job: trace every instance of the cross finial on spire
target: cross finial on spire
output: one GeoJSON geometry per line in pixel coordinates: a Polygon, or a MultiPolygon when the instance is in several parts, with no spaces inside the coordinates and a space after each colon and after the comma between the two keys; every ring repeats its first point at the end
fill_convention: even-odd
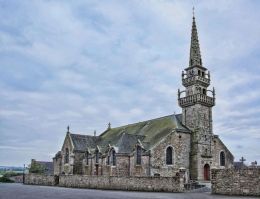
{"type": "Polygon", "coordinates": [[[67,129],[67,131],[68,133],[70,128],[68,124],[67,129]]]}
{"type": "Polygon", "coordinates": [[[195,16],[195,10],[194,5],[192,9],[193,17],[194,19],[195,16]]]}

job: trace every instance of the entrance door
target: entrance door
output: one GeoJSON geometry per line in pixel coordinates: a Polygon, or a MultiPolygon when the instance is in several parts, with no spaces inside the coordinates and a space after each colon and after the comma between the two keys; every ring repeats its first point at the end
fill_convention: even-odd
{"type": "Polygon", "coordinates": [[[204,167],[204,180],[209,181],[210,179],[210,168],[209,164],[205,164],[204,167]]]}
{"type": "Polygon", "coordinates": [[[59,176],[58,175],[54,175],[54,184],[56,187],[59,183],[59,176]]]}

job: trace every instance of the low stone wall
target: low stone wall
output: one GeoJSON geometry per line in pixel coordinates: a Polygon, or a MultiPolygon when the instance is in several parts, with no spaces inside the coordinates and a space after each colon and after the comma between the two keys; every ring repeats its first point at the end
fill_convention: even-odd
{"type": "MultiPolygon", "coordinates": [[[[183,178],[177,177],[118,177],[98,176],[76,175],[60,175],[59,178],[59,184],[56,186],[79,188],[102,189],[120,190],[143,191],[150,191],[179,192],[184,192],[184,185],[183,178]]],[[[54,181],[54,176],[38,175],[32,174],[28,174],[30,175],[26,175],[25,184],[46,185],[54,185],[55,179],[54,181]]]]}
{"type": "Polygon", "coordinates": [[[212,193],[215,194],[237,195],[256,196],[260,196],[260,168],[248,168],[246,169],[237,170],[235,169],[212,169],[212,181],[211,179],[212,187],[212,193]]]}
{"type": "Polygon", "coordinates": [[[140,191],[155,191],[176,192],[183,192],[184,190],[183,179],[176,177],[113,177],[99,176],[95,176],[67,175],[69,176],[63,175],[65,176],[60,176],[59,182],[59,186],[70,187],[84,188],[103,189],[123,190],[140,191]]]}
{"type": "Polygon", "coordinates": [[[25,176],[25,180],[24,184],[39,185],[44,185],[53,186],[55,183],[54,177],[53,175],[49,175],[33,174],[26,174],[25,176]]]}

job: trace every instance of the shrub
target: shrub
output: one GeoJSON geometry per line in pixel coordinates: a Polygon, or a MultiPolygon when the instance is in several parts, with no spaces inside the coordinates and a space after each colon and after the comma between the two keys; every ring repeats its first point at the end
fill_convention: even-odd
{"type": "Polygon", "coordinates": [[[4,176],[2,177],[0,177],[0,182],[7,183],[13,183],[14,181],[4,176]]]}
{"type": "Polygon", "coordinates": [[[36,162],[32,162],[31,167],[30,165],[29,173],[37,173],[41,174],[44,173],[45,169],[46,168],[42,165],[36,162]]]}

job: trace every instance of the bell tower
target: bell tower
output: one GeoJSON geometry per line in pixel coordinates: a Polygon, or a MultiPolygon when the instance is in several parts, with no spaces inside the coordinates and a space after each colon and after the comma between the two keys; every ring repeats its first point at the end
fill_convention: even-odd
{"type": "Polygon", "coordinates": [[[182,91],[178,90],[178,101],[179,105],[182,109],[182,123],[186,126],[192,131],[191,142],[190,167],[190,175],[191,179],[196,180],[204,180],[204,173],[203,167],[207,164],[210,166],[212,159],[212,155],[211,142],[213,137],[212,122],[212,108],[215,104],[215,90],[209,90],[208,88],[210,85],[210,73],[207,68],[203,66],[201,55],[199,42],[198,35],[194,13],[194,9],[193,11],[192,28],[191,37],[189,65],[182,73],[182,85],[186,88],[182,91]]]}

